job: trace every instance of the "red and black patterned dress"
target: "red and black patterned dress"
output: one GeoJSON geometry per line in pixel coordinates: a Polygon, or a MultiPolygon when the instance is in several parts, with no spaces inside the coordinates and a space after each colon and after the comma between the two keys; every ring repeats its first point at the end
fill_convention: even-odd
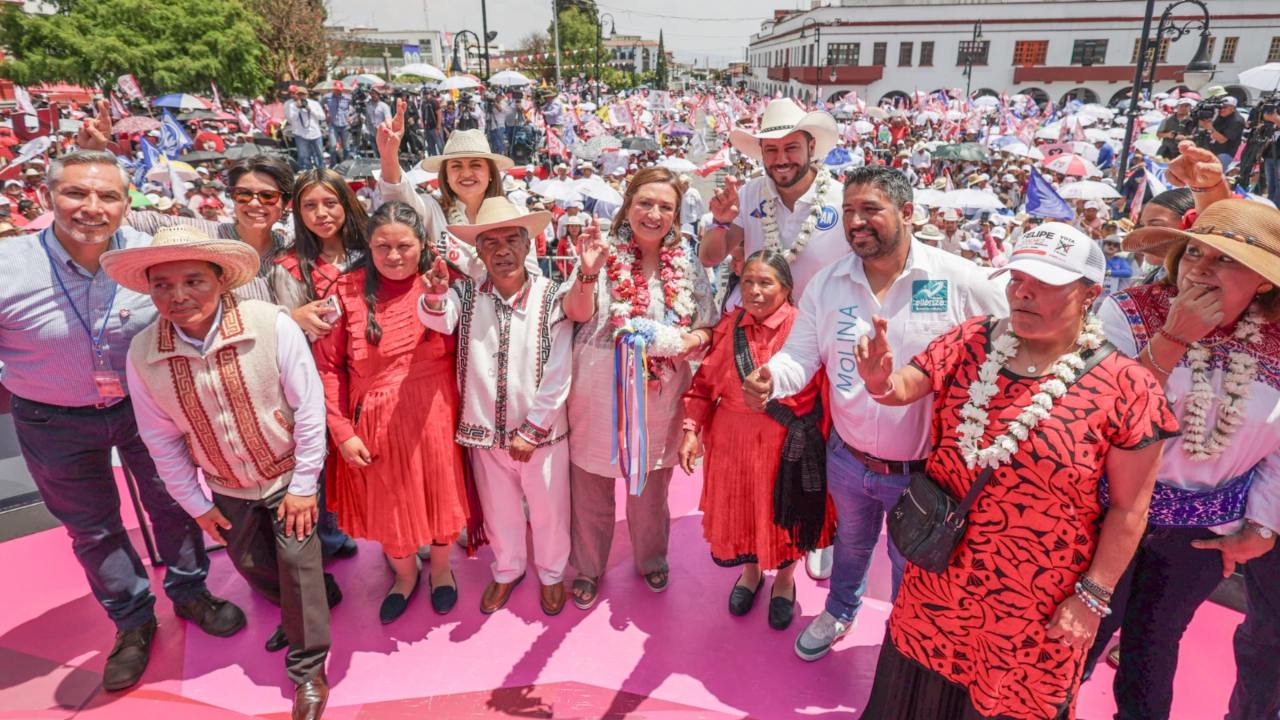
{"type": "MultiPolygon", "coordinates": [[[[1028,719],[1072,717],[1085,653],[1046,637],[1046,624],[1093,560],[1101,519],[1098,485],[1109,449],[1137,449],[1175,434],[1178,425],[1156,380],[1145,368],[1115,352],[1070,387],[1007,465],[998,468],[970,512],[969,527],[945,574],[935,575],[908,564],[890,621],[866,718],[957,718],[990,717],[1028,719]]],[[[957,444],[959,415],[989,347],[990,319],[976,317],[937,339],[911,362],[929,378],[935,397],[928,473],[955,497],[963,497],[979,473],[967,467],[957,444]]],[[[1024,378],[1002,369],[989,409],[990,423],[981,446],[1002,434],[1046,378],[1024,378]]]]}

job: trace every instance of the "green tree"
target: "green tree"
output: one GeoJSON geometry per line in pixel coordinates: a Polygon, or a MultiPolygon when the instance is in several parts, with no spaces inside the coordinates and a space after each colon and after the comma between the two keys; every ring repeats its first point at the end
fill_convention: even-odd
{"type": "Polygon", "coordinates": [[[660,32],[657,51],[658,56],[656,62],[654,72],[654,82],[657,89],[664,90],[668,89],[669,77],[669,69],[667,64],[663,32],[660,28],[660,32]]]}
{"type": "Polygon", "coordinates": [[[207,93],[212,80],[226,93],[254,94],[264,89],[266,79],[260,66],[265,51],[256,34],[262,21],[237,0],[62,0],[52,15],[26,14],[20,5],[7,4],[0,12],[0,44],[9,50],[0,66],[0,76],[24,85],[63,81],[90,86],[111,86],[120,74],[133,73],[147,94],[182,91],[207,93]]]}
{"type": "Polygon", "coordinates": [[[263,19],[258,28],[258,37],[265,51],[261,63],[264,74],[278,84],[283,82],[300,81],[310,86],[325,76],[330,56],[337,54],[337,43],[331,42],[325,31],[327,12],[323,0],[244,0],[245,4],[263,19]]]}

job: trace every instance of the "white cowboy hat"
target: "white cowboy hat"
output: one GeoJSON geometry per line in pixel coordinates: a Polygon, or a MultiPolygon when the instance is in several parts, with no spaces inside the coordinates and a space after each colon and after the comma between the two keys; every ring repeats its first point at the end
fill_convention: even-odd
{"type": "Polygon", "coordinates": [[[817,111],[807,113],[788,97],[771,101],[766,107],[759,125],[759,130],[753,133],[740,128],[733,129],[730,134],[730,141],[734,148],[752,159],[761,160],[760,141],[780,138],[797,131],[805,131],[815,139],[814,158],[820,161],[835,147],[839,134],[835,119],[827,112],[817,111]]]}
{"type": "Polygon", "coordinates": [[[452,132],[441,154],[425,158],[420,165],[428,172],[439,173],[446,160],[475,157],[484,158],[492,161],[500,173],[514,166],[514,162],[508,157],[491,152],[490,146],[483,132],[477,129],[452,132]]]}
{"type": "Polygon", "coordinates": [[[200,261],[212,263],[220,267],[229,289],[235,289],[253,280],[260,269],[260,257],[252,247],[240,240],[214,240],[198,228],[186,226],[163,227],[153,235],[152,245],[108,251],[101,258],[101,266],[106,273],[121,286],[144,295],[149,294],[150,286],[147,271],[155,265],[179,261],[200,261]]]}
{"type": "Polygon", "coordinates": [[[467,243],[474,245],[477,237],[486,231],[506,227],[524,227],[528,232],[531,239],[543,231],[551,221],[552,217],[549,212],[539,211],[523,214],[505,197],[492,197],[484,200],[473,224],[447,225],[448,232],[467,243]]]}

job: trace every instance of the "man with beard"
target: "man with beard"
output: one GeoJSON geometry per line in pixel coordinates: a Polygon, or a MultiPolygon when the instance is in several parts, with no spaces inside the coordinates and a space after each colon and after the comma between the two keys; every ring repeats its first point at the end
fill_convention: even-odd
{"type": "MultiPolygon", "coordinates": [[[[913,192],[901,171],[875,166],[854,170],[846,179],[842,206],[843,228],[851,253],[812,277],[791,333],[781,351],[747,377],[742,388],[748,405],[760,410],[767,401],[799,393],[821,367],[826,367],[833,427],[827,447],[827,483],[839,521],[831,583],[825,610],[796,638],[795,651],[802,660],[817,661],[852,628],[865,591],[867,572],[886,512],[896,504],[912,473],[923,472],[930,439],[931,399],[893,408],[879,404],[866,390],[856,370],[854,352],[860,338],[871,333],[875,316],[888,319],[895,365],[904,364],[939,335],[972,316],[990,314],[1001,318],[1008,314],[1004,291],[973,263],[912,239],[913,192]]],[[[890,542],[894,595],[901,580],[904,560],[890,542]]]]}
{"type": "MultiPolygon", "coordinates": [[[[788,258],[794,282],[793,299],[798,302],[812,276],[848,253],[840,226],[840,186],[820,163],[838,142],[838,129],[832,115],[819,111],[805,113],[794,101],[784,98],[770,101],[763,114],[756,133],[737,127],[730,132],[730,142],[741,153],[764,164],[766,175],[749,181],[739,189],[739,181],[730,175],[711,201],[712,223],[703,231],[699,254],[703,266],[715,267],[732,253],[740,259],[763,249],[781,250],[788,258]]],[[[809,553],[806,570],[817,580],[829,577],[832,560],[830,547],[809,553]]],[[[739,290],[735,288],[725,302],[726,309],[739,305],[739,290]]]]}
{"type": "MultiPolygon", "coordinates": [[[[116,626],[115,642],[101,672],[104,690],[121,691],[140,681],[149,661],[157,621],[150,577],[130,540],[121,516],[120,499],[112,466],[113,447],[137,480],[139,496],[153,527],[157,549],[165,567],[163,585],[177,615],[216,637],[232,636],[246,624],[245,615],[237,606],[210,593],[206,586],[209,563],[201,530],[166,491],[152,458],[139,435],[125,373],[127,352],[132,338],[155,320],[156,310],[148,296],[117,285],[99,266],[105,251],[151,244],[151,237],[121,224],[129,205],[129,179],[109,152],[81,149],[51,162],[45,197],[54,214],[51,228],[0,242],[0,266],[9,269],[0,292],[0,354],[5,388],[12,393],[12,413],[19,446],[32,478],[48,510],[63,524],[94,596],[116,626]]],[[[101,146],[111,134],[104,100],[92,133],[101,146]]],[[[88,126],[77,141],[82,147],[91,143],[88,126]]],[[[11,578],[15,584],[39,582],[39,578],[11,578]]]]}

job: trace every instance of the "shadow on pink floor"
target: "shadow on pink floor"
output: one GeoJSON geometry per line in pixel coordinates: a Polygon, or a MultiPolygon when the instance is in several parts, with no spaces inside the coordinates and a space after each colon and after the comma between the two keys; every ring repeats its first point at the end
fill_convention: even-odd
{"type": "MultiPolygon", "coordinates": [[[[559,718],[855,718],[867,698],[889,607],[888,559],[880,549],[857,626],[828,657],[812,665],[798,660],[791,647],[795,636],[822,607],[826,586],[799,574],[799,614],[789,631],[777,632],[767,627],[764,601],[745,618],[730,617],[725,606],[737,573],[711,563],[696,510],[701,479],[678,476],[672,485],[671,584],[668,593],[653,594],[631,568],[625,521],[620,518],[609,572],[604,578],[600,603],[586,614],[569,604],[561,615],[548,619],[539,608],[535,575],[519,586],[505,609],[487,618],[478,612],[479,596],[489,577],[487,549],[471,560],[453,549],[461,602],[448,617],[432,613],[425,586],[402,618],[387,627],[378,623],[377,608],[391,578],[377,546],[363,542],[358,557],[332,564],[346,598],[333,612],[334,644],[327,668],[332,690],[327,718],[335,720],[496,717],[559,718]]],[[[278,622],[278,611],[249,593],[222,553],[214,553],[209,588],[241,605],[251,617],[249,627],[231,639],[217,639],[186,629],[162,594],[156,605],[161,624],[145,681],[127,694],[109,695],[100,691],[100,674],[114,631],[90,593],[62,530],[54,530],[0,545],[0,567],[6,568],[0,620],[0,718],[156,719],[287,718],[293,690],[283,672],[283,654],[269,655],[261,647],[278,622]]],[[[1206,604],[1184,638],[1173,718],[1199,720],[1222,716],[1235,674],[1229,639],[1240,614],[1206,604]]],[[[1103,667],[1081,692],[1078,717],[1089,720],[1111,718],[1110,670],[1103,667]]],[[[152,571],[158,590],[163,571],[152,571]]]]}

